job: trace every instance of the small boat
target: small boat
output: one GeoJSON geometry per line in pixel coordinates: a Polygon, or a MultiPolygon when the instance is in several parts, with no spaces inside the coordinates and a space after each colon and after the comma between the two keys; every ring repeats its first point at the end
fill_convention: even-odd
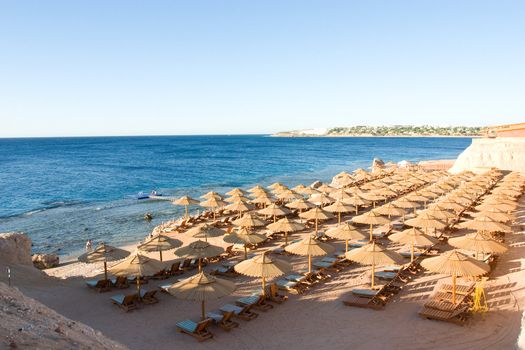
{"type": "Polygon", "coordinates": [[[143,192],[139,192],[136,197],[137,200],[149,199],[153,199],[164,196],[160,193],[155,190],[153,190],[148,194],[143,192]]]}

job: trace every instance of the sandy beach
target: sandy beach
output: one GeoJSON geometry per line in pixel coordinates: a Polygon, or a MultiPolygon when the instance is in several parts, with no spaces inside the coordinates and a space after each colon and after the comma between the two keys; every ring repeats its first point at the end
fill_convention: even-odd
{"type": "MultiPolygon", "coordinates": [[[[46,275],[28,268],[15,269],[13,283],[22,292],[71,319],[78,320],[131,349],[213,348],[217,349],[265,349],[288,348],[293,349],[316,348],[339,349],[355,348],[360,349],[420,349],[424,348],[447,349],[479,348],[484,349],[514,349],[520,332],[522,312],[525,302],[525,229],[525,201],[523,197],[516,213],[517,219],[513,226],[514,233],[507,235],[506,240],[511,249],[500,257],[485,286],[490,312],[476,315],[464,326],[423,319],[417,313],[437,285],[451,280],[445,276],[424,272],[413,279],[380,311],[345,306],[342,302],[354,287],[367,287],[370,281],[369,267],[353,264],[339,272],[331,272],[330,278],[300,295],[289,294],[289,300],[267,312],[257,311],[260,316],[249,322],[241,321],[240,327],[228,333],[213,327],[214,339],[199,344],[192,338],[176,332],[175,323],[185,319],[198,319],[200,303],[176,299],[165,293],[157,293],[161,302],[126,313],[111,304],[110,297],[121,292],[117,290],[100,294],[86,287],[84,282],[86,278],[101,277],[102,265],[73,262],[45,271],[46,275]]],[[[207,310],[214,310],[243,296],[248,296],[260,287],[260,280],[237,275],[230,279],[236,283],[237,289],[232,295],[207,302],[207,310]]],[[[294,264],[294,270],[307,268],[306,257],[286,254],[278,257],[294,264]]],[[[163,281],[150,280],[143,288],[149,289],[193,275],[194,270],[163,281]]],[[[394,250],[400,247],[386,239],[380,239],[381,243],[394,250]]],[[[226,243],[220,238],[209,238],[210,243],[225,247],[226,243]]],[[[338,240],[329,242],[338,250],[344,250],[344,242],[338,240]]],[[[323,231],[337,224],[336,220],[330,220],[320,226],[323,231]]],[[[183,234],[174,234],[186,244],[195,239],[183,234]]],[[[305,237],[310,231],[291,235],[290,239],[305,237]]],[[[452,248],[445,243],[440,243],[439,247],[442,252],[452,248]]],[[[175,258],[172,250],[164,253],[164,259],[175,258]]],[[[278,240],[263,248],[272,248],[283,242],[278,240]]],[[[242,261],[240,251],[232,261],[242,261]]],[[[151,257],[158,258],[158,253],[149,253],[151,257]]],[[[210,263],[205,272],[214,267],[210,263]]],[[[125,247],[132,251],[134,246],[125,247]]]]}

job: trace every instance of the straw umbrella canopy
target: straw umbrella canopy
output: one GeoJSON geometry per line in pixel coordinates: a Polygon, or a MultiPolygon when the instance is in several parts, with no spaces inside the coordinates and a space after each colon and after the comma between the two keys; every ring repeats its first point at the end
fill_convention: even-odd
{"type": "Polygon", "coordinates": [[[374,210],[370,210],[364,214],[359,215],[352,218],[352,222],[363,224],[368,224],[370,228],[370,236],[369,238],[371,242],[373,239],[373,226],[376,225],[382,225],[389,224],[390,220],[382,216],[374,210]]]}
{"type": "Polygon", "coordinates": [[[219,237],[227,233],[223,230],[215,226],[206,223],[202,223],[192,228],[185,232],[190,236],[199,239],[204,239],[207,243],[207,239],[213,237],[219,237]]]}
{"type": "Polygon", "coordinates": [[[215,211],[217,208],[226,206],[228,203],[220,199],[214,198],[216,197],[212,197],[200,203],[199,205],[203,207],[208,207],[213,209],[214,220],[216,217],[216,213],[215,211]]]}
{"type": "Polygon", "coordinates": [[[223,239],[226,243],[237,244],[242,244],[244,247],[244,259],[247,259],[247,244],[258,244],[263,242],[267,240],[266,236],[262,234],[254,233],[250,231],[244,227],[243,227],[234,232],[224,235],[223,239]]]}
{"type": "Polygon", "coordinates": [[[315,220],[315,232],[317,235],[318,229],[318,221],[320,220],[324,220],[333,218],[332,214],[320,208],[316,207],[306,211],[308,212],[300,213],[299,216],[301,217],[308,220],[315,220]]]}
{"type": "Polygon", "coordinates": [[[165,269],[166,267],[165,263],[155,259],[142,255],[138,250],[132,254],[122,261],[114,265],[107,270],[116,276],[128,276],[132,275],[137,277],[137,290],[140,298],[140,278],[146,276],[150,276],[155,274],[165,269]]]}
{"type": "Polygon", "coordinates": [[[430,207],[430,205],[428,208],[421,212],[419,213],[427,213],[436,218],[436,219],[445,220],[445,223],[448,224],[448,220],[451,219],[456,218],[456,215],[438,206],[434,206],[430,207]]]}
{"type": "Polygon", "coordinates": [[[393,201],[393,204],[397,207],[403,208],[406,209],[413,209],[414,213],[415,213],[416,208],[420,205],[415,201],[409,200],[406,196],[393,201]]]}
{"type": "Polygon", "coordinates": [[[267,207],[258,211],[259,214],[271,216],[273,217],[273,221],[275,224],[276,220],[276,216],[283,216],[287,215],[291,213],[289,209],[279,206],[276,204],[272,204],[267,207]]]}
{"type": "Polygon", "coordinates": [[[189,207],[190,205],[194,205],[199,204],[199,201],[188,196],[183,196],[173,201],[172,204],[177,205],[184,206],[185,208],[185,216],[188,217],[188,213],[189,207]]]}
{"type": "Polygon", "coordinates": [[[140,251],[153,252],[159,252],[159,259],[162,263],[163,260],[162,251],[164,251],[172,249],[177,248],[183,245],[182,241],[159,234],[148,239],[137,247],[140,251]]]}
{"type": "Polygon", "coordinates": [[[218,256],[225,251],[222,247],[212,245],[206,241],[198,240],[193,242],[186,246],[179,248],[175,251],[175,255],[176,255],[182,258],[191,259],[198,259],[199,272],[202,271],[201,259],[205,258],[209,258],[218,256]]]}
{"type": "Polygon", "coordinates": [[[267,228],[272,231],[275,232],[284,232],[285,234],[285,245],[289,244],[288,243],[288,233],[300,231],[306,228],[303,224],[296,222],[292,220],[287,217],[284,217],[276,222],[268,225],[267,228]]]}
{"type": "Polygon", "coordinates": [[[233,188],[233,189],[225,193],[228,195],[231,196],[243,196],[247,193],[245,191],[240,188],[233,188]]]}
{"type": "Polygon", "coordinates": [[[234,221],[233,222],[234,225],[241,227],[245,227],[249,228],[263,226],[266,224],[263,220],[259,219],[255,214],[251,213],[245,213],[242,217],[234,221]]]}
{"type": "Polygon", "coordinates": [[[260,193],[262,194],[257,195],[257,196],[255,199],[251,200],[251,203],[257,204],[261,204],[268,205],[273,203],[273,198],[268,194],[264,192],[260,193]]]}
{"type": "Polygon", "coordinates": [[[295,191],[303,195],[311,195],[320,193],[320,191],[311,187],[306,187],[300,191],[295,191]]]}
{"type": "Polygon", "coordinates": [[[217,278],[206,273],[201,272],[196,275],[190,277],[174,284],[167,288],[167,292],[176,298],[181,299],[201,302],[201,317],[203,321],[206,318],[205,303],[208,300],[218,299],[225,296],[230,295],[237,288],[234,282],[223,279],[217,278]]]}
{"type": "Polygon", "coordinates": [[[369,204],[369,201],[366,200],[360,197],[359,195],[355,194],[354,194],[352,198],[346,199],[343,201],[346,203],[354,206],[355,208],[355,214],[358,215],[360,206],[364,206],[369,204]]]}
{"type": "Polygon", "coordinates": [[[345,255],[346,259],[365,265],[369,265],[372,267],[371,276],[371,288],[374,289],[375,287],[375,270],[376,266],[395,264],[402,261],[402,256],[395,252],[387,250],[376,244],[374,240],[372,242],[360,247],[347,252],[345,255]]]}
{"type": "Polygon", "coordinates": [[[394,203],[389,203],[381,206],[375,209],[375,212],[382,215],[387,215],[389,219],[393,216],[403,216],[406,214],[406,210],[402,208],[397,207],[394,203]]]}
{"type": "Polygon", "coordinates": [[[459,224],[459,227],[463,228],[472,229],[484,232],[511,232],[512,230],[510,226],[500,222],[494,220],[490,218],[485,216],[486,217],[477,217],[473,219],[459,224]]]}
{"type": "Polygon", "coordinates": [[[388,237],[392,241],[404,244],[410,244],[411,248],[411,262],[415,261],[414,260],[414,246],[431,246],[437,243],[437,240],[434,238],[413,227],[411,229],[407,229],[403,231],[394,233],[388,237]]]}
{"type": "Polygon", "coordinates": [[[239,217],[240,217],[242,212],[248,211],[253,209],[253,207],[247,203],[246,203],[242,201],[239,201],[235,202],[226,206],[225,209],[232,210],[230,211],[238,212],[239,217]]]}
{"type": "Polygon", "coordinates": [[[285,187],[284,185],[279,182],[276,182],[268,186],[269,189],[276,190],[274,189],[285,187]]]}
{"type": "Polygon", "coordinates": [[[376,194],[372,192],[362,193],[361,197],[368,201],[372,202],[373,207],[375,208],[376,202],[383,200],[384,200],[384,197],[376,194]]]}
{"type": "Polygon", "coordinates": [[[249,189],[248,188],[248,192],[252,193],[259,192],[261,191],[266,192],[265,188],[260,185],[255,185],[255,186],[249,189]]]}
{"type": "Polygon", "coordinates": [[[330,193],[334,191],[335,189],[332,187],[324,183],[315,189],[318,191],[325,193],[330,193]]]}
{"type": "Polygon", "coordinates": [[[515,220],[515,216],[503,211],[499,210],[496,208],[488,208],[481,211],[471,214],[475,217],[484,217],[482,216],[488,217],[495,221],[506,223],[513,222],[511,221],[515,220]]]}
{"type": "Polygon", "coordinates": [[[308,201],[306,201],[303,197],[302,199],[298,199],[292,202],[285,204],[286,207],[293,209],[298,209],[302,212],[305,209],[310,209],[315,207],[316,206],[308,201]]]}
{"type": "Polygon", "coordinates": [[[305,185],[301,184],[298,185],[292,188],[292,190],[298,193],[303,193],[301,192],[307,189],[307,187],[305,185]]]}
{"type": "Polygon", "coordinates": [[[443,222],[428,213],[424,212],[413,218],[406,221],[405,222],[406,225],[415,227],[424,228],[427,235],[428,233],[428,229],[431,228],[436,230],[439,229],[444,229],[447,225],[443,222]]]}
{"type": "Polygon", "coordinates": [[[456,304],[456,277],[475,277],[480,276],[490,271],[489,265],[467,256],[454,249],[442,254],[436,257],[428,258],[421,262],[421,266],[429,271],[452,276],[452,303],[456,304]]]}
{"type": "Polygon", "coordinates": [[[437,203],[440,207],[448,210],[452,210],[456,212],[459,212],[465,209],[465,206],[462,205],[452,200],[447,198],[437,203]]]}
{"type": "Polygon", "coordinates": [[[448,242],[452,247],[464,249],[476,252],[476,259],[480,253],[484,254],[487,253],[505,253],[508,249],[505,245],[496,241],[490,237],[480,232],[476,232],[459,237],[450,238],[448,242]]]}
{"type": "Polygon", "coordinates": [[[79,256],[78,259],[80,262],[89,263],[95,263],[104,262],[104,279],[108,281],[107,272],[107,262],[117,261],[125,258],[131,254],[129,251],[125,250],[101,243],[95,250],[85,253],[79,256]]]}
{"type": "Polygon", "coordinates": [[[314,194],[309,197],[308,201],[317,205],[320,206],[333,203],[335,200],[329,196],[324,193],[317,193],[319,194],[314,194]]]}
{"type": "Polygon", "coordinates": [[[311,273],[312,267],[312,256],[323,256],[331,253],[335,250],[331,245],[319,241],[314,239],[311,235],[307,235],[309,236],[300,241],[287,245],[284,249],[288,252],[292,254],[300,255],[304,256],[308,256],[308,273],[311,273]]]}
{"type": "Polygon", "coordinates": [[[334,213],[338,213],[338,224],[342,223],[341,222],[341,214],[343,213],[347,213],[353,211],[355,208],[353,206],[346,204],[343,202],[339,200],[336,201],[336,202],[328,206],[324,207],[324,210],[334,213]]]}
{"type": "Polygon", "coordinates": [[[250,201],[250,199],[241,195],[234,195],[230,197],[224,199],[225,202],[231,203],[240,202],[238,201],[246,202],[250,201]]]}
{"type": "Polygon", "coordinates": [[[211,191],[201,196],[200,197],[200,198],[205,199],[209,199],[214,198],[218,200],[222,200],[223,196],[218,193],[214,191],[211,191]]]}
{"type": "Polygon", "coordinates": [[[335,190],[330,193],[330,197],[336,200],[343,201],[347,199],[351,199],[353,197],[352,194],[348,193],[344,188],[340,188],[340,189],[335,190]]]}
{"type": "Polygon", "coordinates": [[[326,235],[336,239],[345,240],[345,252],[348,252],[348,240],[364,240],[368,236],[359,231],[353,226],[348,222],[346,222],[341,225],[339,225],[326,231],[326,235]]]}
{"type": "Polygon", "coordinates": [[[235,271],[241,274],[252,277],[259,277],[262,281],[262,291],[263,295],[266,295],[266,279],[278,277],[284,275],[292,270],[292,265],[284,260],[274,259],[267,255],[267,251],[252,258],[241,262],[234,266],[235,271]]]}
{"type": "Polygon", "coordinates": [[[502,211],[509,212],[515,209],[517,205],[512,204],[502,203],[497,204],[493,203],[488,203],[484,201],[479,205],[474,208],[478,210],[483,210],[495,208],[502,211]]]}
{"type": "Polygon", "coordinates": [[[277,198],[287,201],[304,198],[303,197],[303,196],[293,191],[288,189],[281,192],[277,193],[277,198]]]}

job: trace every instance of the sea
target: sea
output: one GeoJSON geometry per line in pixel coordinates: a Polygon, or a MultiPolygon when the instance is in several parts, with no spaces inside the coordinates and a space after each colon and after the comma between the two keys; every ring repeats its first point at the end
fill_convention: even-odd
{"type": "MultiPolygon", "coordinates": [[[[290,186],[318,181],[329,182],[338,172],[370,167],[374,157],[387,161],[445,159],[456,158],[471,142],[471,138],[395,137],[343,137],[331,138],[315,137],[301,138],[271,137],[267,135],[212,136],[85,137],[79,138],[34,138],[0,139],[0,232],[24,232],[32,238],[34,253],[55,253],[67,260],[81,253],[88,239],[119,246],[138,242],[150,233],[157,224],[182,216],[185,208],[173,205],[169,200],[137,200],[137,193],[156,191],[167,198],[188,195],[196,198],[211,190],[223,193],[234,187],[248,188],[256,184],[266,185],[278,181],[290,186]],[[154,217],[150,222],[143,218],[148,212],[154,217]]],[[[195,212],[199,207],[192,207],[190,212],[195,212]]]]}

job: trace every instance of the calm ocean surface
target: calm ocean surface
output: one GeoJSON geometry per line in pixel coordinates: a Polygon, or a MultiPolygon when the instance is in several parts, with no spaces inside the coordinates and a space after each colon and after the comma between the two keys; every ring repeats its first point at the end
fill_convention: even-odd
{"type": "Polygon", "coordinates": [[[19,231],[27,233],[33,240],[35,252],[55,252],[63,256],[80,253],[89,237],[96,242],[104,241],[116,245],[136,242],[149,233],[159,223],[181,215],[184,209],[165,201],[138,201],[133,197],[140,191],[148,192],[154,189],[164,194],[175,196],[187,194],[196,197],[212,189],[222,193],[233,187],[243,187],[280,181],[293,186],[300,183],[308,184],[316,180],[326,181],[342,170],[351,171],[358,167],[368,167],[374,157],[392,161],[454,158],[471,143],[471,138],[277,138],[262,136],[172,136],[164,137],[45,138],[41,139],[0,139],[0,232],[19,231]],[[155,216],[151,222],[143,221],[145,212],[150,212],[155,216]]]}

